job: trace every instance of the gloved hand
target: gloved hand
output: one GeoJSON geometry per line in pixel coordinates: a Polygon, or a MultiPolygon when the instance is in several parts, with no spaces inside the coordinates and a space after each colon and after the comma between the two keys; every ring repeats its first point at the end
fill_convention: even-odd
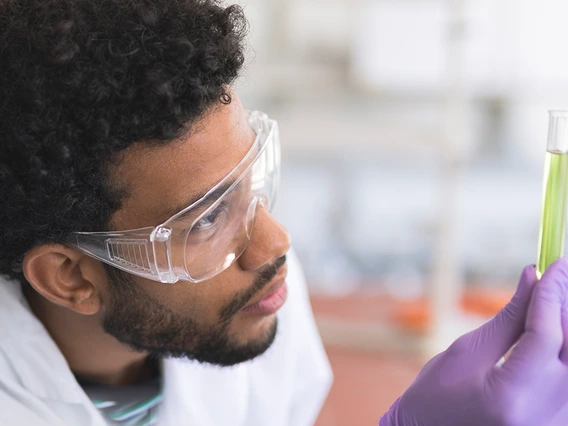
{"type": "Polygon", "coordinates": [[[568,426],[568,320],[568,259],[563,258],[553,263],[537,283],[534,266],[526,267],[522,274],[516,293],[508,305],[486,324],[456,340],[448,349],[435,357],[426,364],[413,383],[380,420],[380,426],[568,426]],[[509,357],[500,368],[495,365],[518,340],[509,357]]]}

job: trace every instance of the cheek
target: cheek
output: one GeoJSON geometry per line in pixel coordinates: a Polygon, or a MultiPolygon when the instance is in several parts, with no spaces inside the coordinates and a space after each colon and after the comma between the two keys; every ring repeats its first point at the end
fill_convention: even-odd
{"type": "MultiPolygon", "coordinates": [[[[205,324],[211,324],[219,322],[219,314],[224,307],[233,300],[240,287],[226,284],[235,281],[227,279],[221,280],[213,279],[196,284],[188,282],[180,281],[174,284],[168,284],[149,281],[148,294],[156,301],[170,310],[177,316],[189,318],[198,323],[205,324]]],[[[242,288],[248,287],[243,283],[242,288]]]]}

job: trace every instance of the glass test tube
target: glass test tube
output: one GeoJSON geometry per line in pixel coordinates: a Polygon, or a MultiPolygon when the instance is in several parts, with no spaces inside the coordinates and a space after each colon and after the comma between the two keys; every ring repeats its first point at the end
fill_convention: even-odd
{"type": "Polygon", "coordinates": [[[543,198],[539,237],[537,261],[537,277],[540,278],[549,265],[564,254],[565,231],[568,191],[568,111],[549,111],[549,118],[548,141],[545,163],[543,186],[543,198]]]}

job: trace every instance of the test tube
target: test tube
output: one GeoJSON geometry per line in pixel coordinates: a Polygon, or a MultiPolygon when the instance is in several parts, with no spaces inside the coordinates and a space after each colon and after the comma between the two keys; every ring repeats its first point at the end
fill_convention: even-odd
{"type": "Polygon", "coordinates": [[[568,111],[549,111],[549,122],[547,151],[545,159],[543,186],[543,196],[537,259],[537,277],[540,278],[549,265],[564,254],[566,216],[568,192],[568,111]]]}

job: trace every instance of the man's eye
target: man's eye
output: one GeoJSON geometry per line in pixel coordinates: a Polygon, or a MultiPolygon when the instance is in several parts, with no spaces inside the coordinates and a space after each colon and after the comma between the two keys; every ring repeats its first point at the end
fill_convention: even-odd
{"type": "Polygon", "coordinates": [[[201,231],[206,230],[214,226],[220,219],[226,209],[226,205],[222,204],[216,208],[205,217],[196,222],[192,230],[201,231]]]}

